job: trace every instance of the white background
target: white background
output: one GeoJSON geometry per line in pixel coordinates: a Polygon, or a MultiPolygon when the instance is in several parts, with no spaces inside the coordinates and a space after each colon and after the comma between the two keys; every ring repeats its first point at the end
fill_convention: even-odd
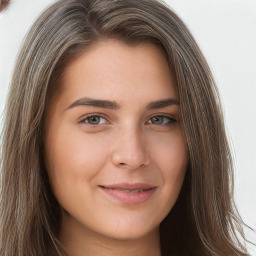
{"type": "MultiPolygon", "coordinates": [[[[235,198],[239,211],[245,222],[255,229],[256,227],[256,102],[256,0],[165,0],[186,23],[198,42],[210,65],[218,85],[222,100],[228,134],[235,160],[235,198]]],[[[55,0],[43,0],[39,1],[27,0],[13,0],[6,12],[0,13],[0,114],[2,114],[15,58],[25,33],[38,15],[48,5],[55,0]]],[[[246,230],[247,237],[256,243],[256,233],[248,230],[246,230]]],[[[252,255],[256,255],[255,247],[251,249],[252,255]]]]}

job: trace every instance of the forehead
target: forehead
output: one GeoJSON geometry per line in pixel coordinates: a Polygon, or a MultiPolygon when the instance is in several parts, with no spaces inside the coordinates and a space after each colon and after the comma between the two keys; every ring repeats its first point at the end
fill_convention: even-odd
{"type": "Polygon", "coordinates": [[[145,98],[150,97],[157,98],[151,100],[158,100],[158,98],[165,98],[169,96],[176,97],[175,81],[171,73],[167,59],[162,49],[152,44],[146,43],[142,43],[134,45],[128,45],[119,41],[113,40],[105,40],[97,43],[86,49],[74,60],[67,65],[64,71],[61,84],[63,95],[75,100],[79,97],[106,98],[115,98],[115,100],[119,100],[127,98],[145,98]]]}

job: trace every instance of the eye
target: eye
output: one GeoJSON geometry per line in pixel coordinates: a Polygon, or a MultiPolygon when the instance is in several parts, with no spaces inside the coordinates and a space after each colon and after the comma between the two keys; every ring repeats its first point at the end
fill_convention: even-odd
{"type": "Polygon", "coordinates": [[[92,115],[90,116],[89,116],[82,120],[81,121],[80,123],[85,123],[91,125],[100,125],[108,123],[106,122],[108,121],[104,118],[98,115],[92,115]]]}
{"type": "Polygon", "coordinates": [[[149,124],[158,125],[168,125],[173,123],[177,121],[173,118],[168,116],[158,115],[156,116],[154,116],[150,118],[148,122],[149,124]]]}

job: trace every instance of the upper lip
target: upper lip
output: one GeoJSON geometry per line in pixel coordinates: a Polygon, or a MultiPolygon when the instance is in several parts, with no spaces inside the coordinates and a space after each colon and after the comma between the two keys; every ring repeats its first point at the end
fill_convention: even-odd
{"type": "Polygon", "coordinates": [[[144,189],[144,190],[148,189],[152,189],[157,187],[156,186],[151,184],[145,183],[120,183],[116,184],[106,185],[101,185],[99,186],[104,188],[111,189],[116,189],[131,190],[144,189]]]}

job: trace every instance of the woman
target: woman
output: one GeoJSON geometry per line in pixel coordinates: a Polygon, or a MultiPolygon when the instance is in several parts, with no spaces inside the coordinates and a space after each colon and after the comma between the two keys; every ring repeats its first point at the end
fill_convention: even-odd
{"type": "Polygon", "coordinates": [[[152,0],[137,1],[133,0],[73,0],[59,1],[44,12],[31,28],[22,48],[16,65],[9,96],[3,137],[1,191],[1,255],[142,255],[248,255],[236,232],[243,236],[242,222],[235,208],[232,197],[232,163],[224,128],[217,90],[206,61],[188,30],[179,18],[162,3],[152,0]]]}

